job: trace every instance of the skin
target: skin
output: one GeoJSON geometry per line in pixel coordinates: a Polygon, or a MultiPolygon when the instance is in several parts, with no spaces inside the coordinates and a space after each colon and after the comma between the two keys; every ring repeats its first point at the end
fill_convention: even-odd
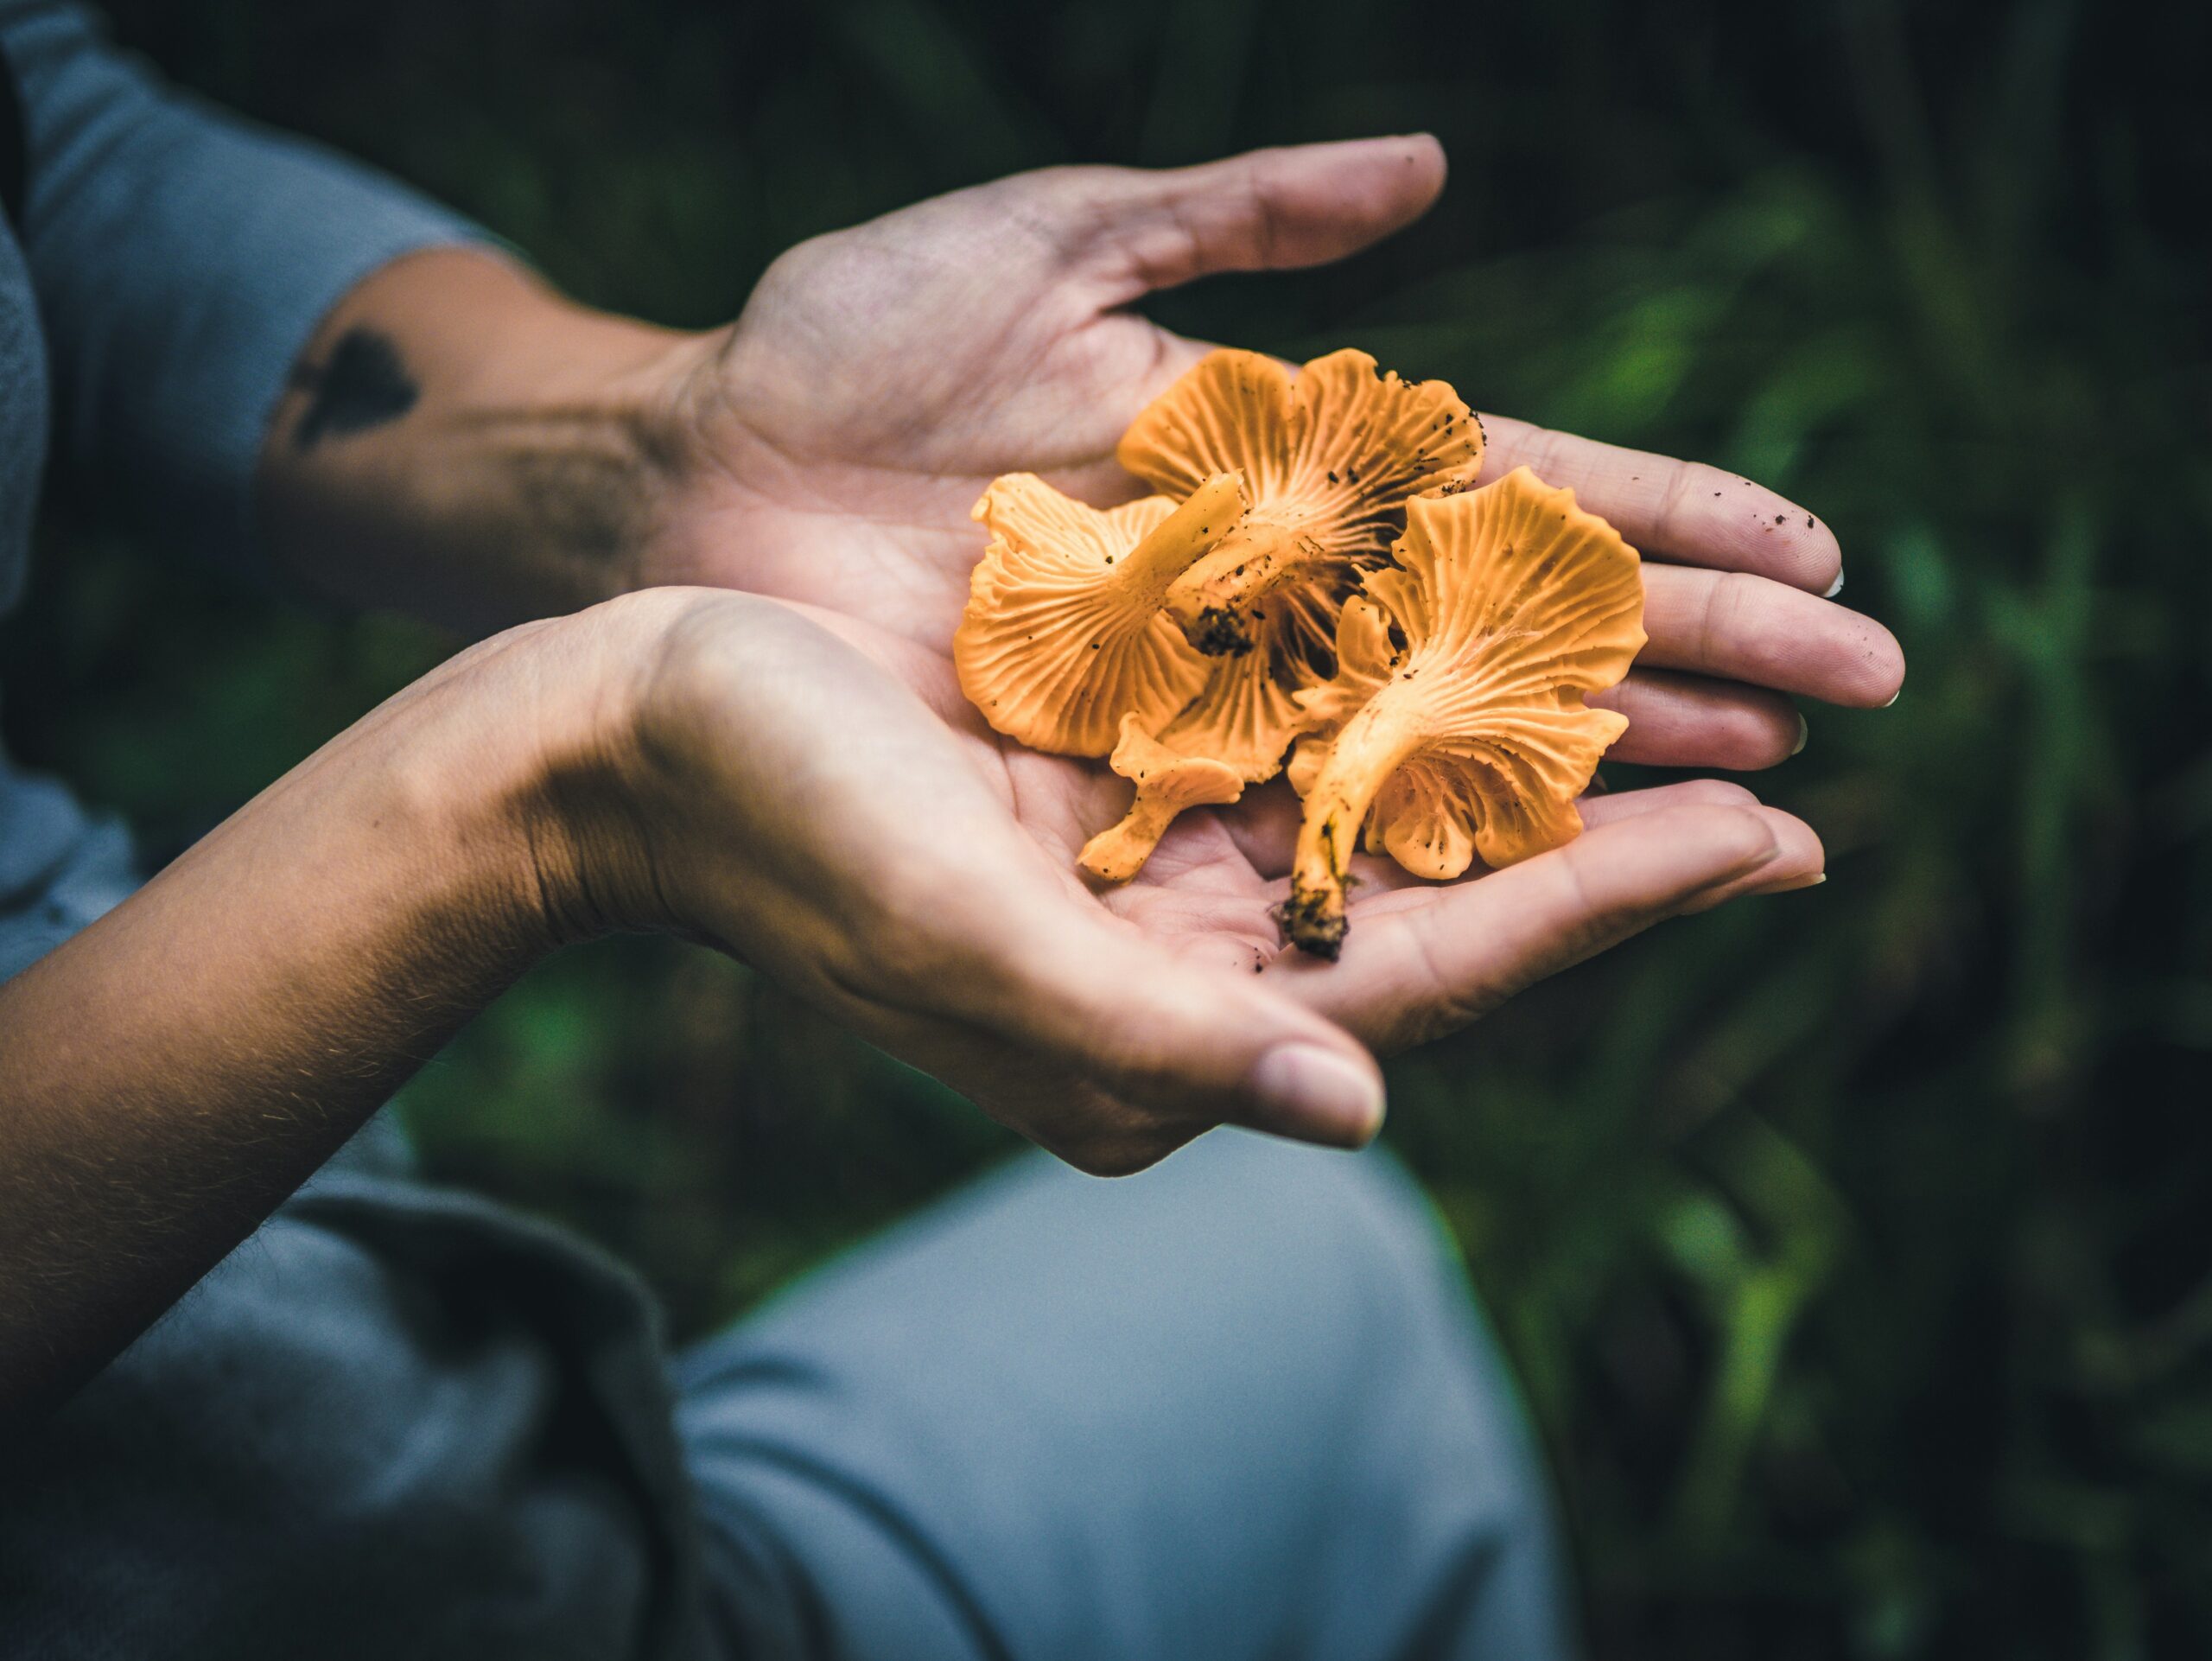
{"type": "MultiPolygon", "coordinates": [[[[1027,468],[1102,502],[1132,493],[1110,457],[1122,425],[1202,351],[1128,309],[1147,292],[1208,275],[1340,258],[1418,215],[1442,186],[1441,151],[1410,137],[1266,153],[1173,173],[1067,169],[1001,181],[800,245],[772,266],[732,328],[687,336],[585,311],[490,254],[424,252],[376,273],[325,320],[271,424],[261,480],[267,533],[296,577],[346,602],[401,607],[478,630],[505,627],[312,755],[112,913],[0,990],[0,1420],[17,1424],[67,1394],[233,1246],[467,1018],[545,952],[617,929],[666,929],[742,956],[1086,1171],[1133,1171],[1221,1122],[1350,1147],[1374,1135],[1383,1098],[1372,1053],[1426,1041],[1665,916],[1820,880],[1823,854],[1812,830],[1731,783],[1693,782],[1590,800],[1577,841],[1494,875],[1426,886],[1367,862],[1343,961],[1325,967],[1283,951],[1268,910],[1282,898],[1298,816],[1281,783],[1180,818],[1137,881],[1102,896],[1079,879],[1076,852],[1126,807],[1128,786],[1096,765],[1028,753],[990,733],[960,697],[948,652],[981,539],[967,510],[995,474],[1027,468]]],[[[1881,627],[1820,599],[1840,570],[1834,540],[1801,509],[1730,476],[1490,418],[1492,472],[1525,461],[1610,518],[1649,556],[1649,651],[1609,702],[1632,719],[1621,756],[1683,767],[1759,767],[1789,754],[1802,731],[1790,697],[1879,706],[1896,694],[1903,660],[1881,627]]]]}

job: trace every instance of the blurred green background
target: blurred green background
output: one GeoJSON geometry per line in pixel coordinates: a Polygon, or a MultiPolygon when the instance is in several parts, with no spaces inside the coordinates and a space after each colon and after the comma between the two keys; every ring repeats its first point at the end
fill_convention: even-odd
{"type": "MultiPolygon", "coordinates": [[[[1811,712],[1811,747],[1764,786],[1826,833],[1834,878],[1823,889],[1675,924],[1393,1069],[1393,1141],[1437,1194],[1520,1368],[1564,1494],[1596,1650],[1605,1658],[2145,1657],[2212,1653],[2212,366],[2206,340],[2207,10],[2141,4],[1554,4],[1540,7],[899,0],[808,8],[588,0],[125,0],[118,30],[194,86],[379,162],[479,216],[586,298],[676,323],[724,320],[775,251],[806,235],[1007,169],[1067,160],[1179,162],[1249,143],[1429,127],[1451,148],[1454,184],[1428,223],[1339,270],[1210,284],[1160,309],[1182,328],[1294,355],[1353,342],[1492,409],[1727,465],[1795,493],[1839,530],[1854,603],[1902,634],[1913,671],[1890,712],[1811,712]]],[[[729,1318],[799,1269],[1009,1151],[974,1112],[718,958],[652,941],[571,953],[514,990],[406,1093],[435,1168],[570,1219],[645,1266],[686,1334],[729,1318]]],[[[49,528],[38,588],[1,649],[9,743],[136,818],[160,858],[449,647],[423,630],[218,593],[61,513],[49,528]]]]}

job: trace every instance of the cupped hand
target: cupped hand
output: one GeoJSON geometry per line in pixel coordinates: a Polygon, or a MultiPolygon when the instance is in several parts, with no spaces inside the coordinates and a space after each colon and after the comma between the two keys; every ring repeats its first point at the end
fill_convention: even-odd
{"type": "MultiPolygon", "coordinates": [[[[1421,214],[1442,188],[1445,162],[1434,140],[1417,136],[1262,151],[1205,166],[1160,172],[1101,168],[1048,169],[957,193],[798,245],[770,266],[738,321],[700,361],[683,398],[693,460],[646,559],[653,581],[711,582],[804,601],[945,651],[984,539],[968,513],[991,477],[1032,470],[1097,502],[1127,497],[1135,487],[1112,457],[1128,420],[1205,351],[1130,309],[1147,294],[1215,273],[1312,265],[1349,255],[1421,214]]],[[[1647,648],[1626,684],[1598,700],[1630,716],[1617,759],[1665,766],[1753,769],[1786,759],[1804,736],[1791,697],[1873,707],[1894,697],[1904,671],[1897,642],[1880,625],[1827,601],[1842,574],[1835,538],[1805,509],[1732,474],[1487,417],[1486,479],[1524,463],[1612,521],[1647,557],[1647,648]]]]}
{"type": "Polygon", "coordinates": [[[1801,886],[1819,875],[1821,850],[1808,829],[1733,786],[1706,781],[1592,799],[1586,833],[1567,847],[1502,872],[1446,885],[1416,884],[1369,866],[1342,960],[1324,965],[1283,949],[1270,911],[1286,894],[1287,793],[1238,821],[1197,815],[1134,883],[1101,898],[1077,877],[1074,855],[1127,787],[1094,764],[1032,753],[991,732],[964,703],[940,654],[892,633],[836,614],[734,593],[667,589],[613,602],[652,620],[633,735],[621,748],[619,822],[630,829],[580,863],[600,902],[621,920],[671,927],[723,944],[1075,1165],[1101,1174],[1137,1169],[1221,1122],[1340,1146],[1363,1143],[1380,1122],[1382,1090],[1367,1046],[1385,1050],[1449,1031],[1538,979],[1668,916],[1751,892],[1801,886]]]}
{"type": "MultiPolygon", "coordinates": [[[[798,246],[769,269],[741,319],[699,361],[684,395],[690,484],[664,516],[644,567],[652,581],[715,584],[799,604],[762,627],[804,672],[774,792],[749,807],[778,876],[731,899],[722,938],[796,979],[870,1035],[1086,1169],[1132,1169],[1224,1119],[1344,1144],[1371,1135],[1381,1092],[1368,1055],[1447,1033],[1529,983],[1675,913],[1818,880],[1824,856],[1812,830],[1733,785],[1704,780],[1588,800],[1575,843],[1505,871],[1433,886],[1363,861],[1343,959],[1326,966],[1284,951],[1269,910],[1283,897],[1296,805],[1279,780],[1231,810],[1186,812],[1134,883],[1095,894],[1074,874],[1076,851],[1125,807],[1128,786],[1099,765],[1029,753],[988,731],[960,694],[948,651],[982,539],[969,511],[992,476],[1027,468],[1102,503],[1132,493],[1111,453],[1128,420],[1205,351],[1128,309],[1147,293],[1212,273],[1310,264],[1347,255],[1420,214],[1442,185],[1441,152],[1418,137],[1263,152],[1182,171],[1055,169],[959,193],[798,246]]],[[[1792,696],[1872,707],[1895,697],[1904,663],[1886,630],[1827,601],[1841,571],[1834,538],[1804,510],[1732,474],[1491,418],[1487,476],[1524,462],[1611,519],[1646,555],[1648,650],[1607,703],[1631,718],[1616,756],[1657,765],[1751,768],[1780,761],[1802,741],[1792,696]]],[[[734,630],[716,625],[679,655],[702,710],[741,688],[770,697],[734,630]]],[[[671,748],[702,780],[749,760],[703,735],[671,748]]],[[[709,735],[714,716],[676,724],[709,735]]]]}

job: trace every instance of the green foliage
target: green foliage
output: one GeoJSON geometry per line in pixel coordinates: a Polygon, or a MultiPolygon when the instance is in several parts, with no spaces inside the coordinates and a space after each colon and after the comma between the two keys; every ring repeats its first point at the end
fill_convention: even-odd
{"type": "MultiPolygon", "coordinates": [[[[1885,4],[1638,9],[1589,0],[1468,19],[1427,5],[1069,3],[897,0],[741,16],[722,3],[206,5],[187,14],[133,0],[125,31],[217,95],[384,162],[481,216],[583,296],[679,323],[721,319],[775,251],[800,237],[997,171],[1065,159],[1178,162],[1247,143],[1429,125],[1451,144],[1459,178],[1432,222],[1339,271],[1214,283],[1162,302],[1169,321],[1207,335],[1298,353],[1351,342],[1502,410],[1743,469],[1813,504],[1844,539],[1851,600],[1898,629],[1914,667],[1900,704],[1879,715],[1811,711],[1812,744],[1765,786],[1828,838],[1827,887],[1674,925],[1394,1068],[1394,1142],[1434,1190],[1518,1362],[1564,1491],[1600,1653],[1691,1657],[2158,1656],[2212,1647],[2212,711],[2204,227],[2182,204],[2212,161],[2188,70],[2208,60],[2202,18],[2050,0],[1906,19],[1885,4]]],[[[1005,1150],[1007,1140],[931,1085],[866,1051],[740,969],[642,941],[570,955],[519,986],[409,1091],[408,1110],[439,1169],[575,1220],[645,1265],[690,1333],[1005,1150]]],[[[196,831],[443,648],[416,629],[240,604],[80,532],[54,538],[33,608],[10,628],[10,741],[149,824],[157,850],[196,831]]]]}

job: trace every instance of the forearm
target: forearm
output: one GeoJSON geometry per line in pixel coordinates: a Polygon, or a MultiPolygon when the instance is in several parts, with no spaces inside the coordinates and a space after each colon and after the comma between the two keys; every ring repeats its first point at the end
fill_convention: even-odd
{"type": "Polygon", "coordinates": [[[61,1397],[172,1302],[315,1169],[453,1030],[559,937],[592,926],[549,894],[575,895],[557,793],[590,774],[591,742],[560,741],[569,757],[547,764],[544,735],[593,671],[561,641],[537,638],[557,623],[488,642],[382,707],[270,788],[107,917],[0,989],[0,1429],[61,1397]]]}
{"type": "Polygon", "coordinates": [[[709,349],[702,338],[611,316],[574,304],[509,262],[480,251],[444,248],[409,256],[372,275],[333,310],[303,353],[264,444],[259,482],[264,522],[280,568],[304,585],[351,604],[397,607],[474,632],[571,610],[637,586],[636,563],[687,461],[677,392],[709,349]]]}

